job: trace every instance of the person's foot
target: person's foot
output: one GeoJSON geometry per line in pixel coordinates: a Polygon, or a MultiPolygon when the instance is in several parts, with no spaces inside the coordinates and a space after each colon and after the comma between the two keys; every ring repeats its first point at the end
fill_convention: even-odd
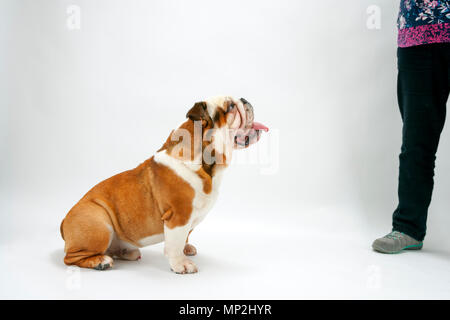
{"type": "Polygon", "coordinates": [[[418,241],[408,235],[398,231],[393,231],[383,237],[377,239],[372,243],[372,248],[376,251],[383,253],[398,253],[404,250],[417,250],[421,249],[423,245],[423,241],[418,241]]]}

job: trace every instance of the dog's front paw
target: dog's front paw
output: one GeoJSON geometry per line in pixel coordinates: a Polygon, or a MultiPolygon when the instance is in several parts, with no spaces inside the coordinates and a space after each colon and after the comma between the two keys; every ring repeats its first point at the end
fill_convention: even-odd
{"type": "Polygon", "coordinates": [[[197,252],[196,248],[192,245],[188,243],[186,243],[184,249],[184,254],[188,256],[193,256],[197,254],[197,252]]]}
{"type": "Polygon", "coordinates": [[[180,274],[194,273],[198,272],[198,269],[196,265],[190,260],[186,258],[184,258],[179,260],[173,261],[170,262],[171,268],[173,272],[180,274]]]}

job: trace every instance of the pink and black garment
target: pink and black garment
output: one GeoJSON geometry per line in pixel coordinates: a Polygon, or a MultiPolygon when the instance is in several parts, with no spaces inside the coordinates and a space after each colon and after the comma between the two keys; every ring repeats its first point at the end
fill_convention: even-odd
{"type": "Polygon", "coordinates": [[[423,44],[438,43],[443,43],[450,42],[450,1],[442,0],[401,0],[400,7],[400,12],[398,18],[398,47],[409,47],[423,44]]]}

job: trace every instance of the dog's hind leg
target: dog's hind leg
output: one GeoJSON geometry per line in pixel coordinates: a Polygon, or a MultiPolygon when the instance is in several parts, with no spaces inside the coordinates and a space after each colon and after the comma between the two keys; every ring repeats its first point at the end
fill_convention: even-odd
{"type": "Polygon", "coordinates": [[[98,270],[103,270],[113,267],[113,258],[106,253],[112,241],[113,233],[113,228],[110,220],[104,208],[90,202],[77,204],[69,213],[65,219],[62,227],[62,231],[65,241],[65,251],[66,255],[64,259],[65,264],[70,265],[76,265],[80,267],[97,269],[98,270]]]}
{"type": "Polygon", "coordinates": [[[193,229],[191,229],[187,237],[183,252],[187,256],[195,256],[197,253],[197,251],[194,245],[188,243],[189,239],[189,237],[193,229]]]}

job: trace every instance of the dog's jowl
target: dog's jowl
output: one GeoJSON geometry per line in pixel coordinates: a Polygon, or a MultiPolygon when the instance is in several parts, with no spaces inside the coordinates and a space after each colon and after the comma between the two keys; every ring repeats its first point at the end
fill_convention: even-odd
{"type": "Polygon", "coordinates": [[[269,130],[263,125],[254,121],[253,107],[244,99],[235,99],[226,97],[217,97],[196,103],[187,113],[185,122],[172,132],[164,144],[152,157],[133,169],[116,175],[97,184],[70,210],[61,224],[61,233],[65,243],[65,254],[64,262],[68,265],[104,270],[113,267],[113,258],[129,260],[137,260],[142,257],[138,248],[165,241],[164,252],[168,259],[171,269],[177,273],[197,273],[197,267],[187,256],[196,255],[197,249],[188,242],[189,233],[201,222],[216,200],[221,179],[224,170],[230,162],[233,150],[247,147],[259,140],[262,131],[269,130]]]}

